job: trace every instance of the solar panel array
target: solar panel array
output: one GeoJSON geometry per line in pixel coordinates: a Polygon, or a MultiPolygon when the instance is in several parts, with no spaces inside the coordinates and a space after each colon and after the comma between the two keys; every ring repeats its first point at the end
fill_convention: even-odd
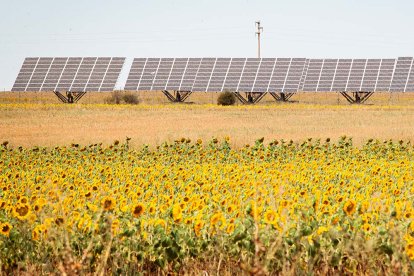
{"type": "MultiPolygon", "coordinates": [[[[210,91],[217,92],[225,90],[243,92],[281,92],[286,93],[302,91],[314,92],[359,91],[374,92],[378,91],[407,92],[414,92],[414,57],[401,57],[397,59],[316,59],[292,58],[135,58],[133,62],[124,90],[165,90],[188,91],[210,91]]],[[[75,92],[98,91],[113,91],[123,66],[125,58],[119,57],[41,57],[33,57],[25,59],[11,91],[70,91],[75,92]]]]}
{"type": "Polygon", "coordinates": [[[303,91],[307,91],[311,92],[315,91],[320,92],[343,91],[389,91],[394,71],[395,63],[395,59],[309,59],[309,65],[303,87],[303,91]]]}
{"type": "Polygon", "coordinates": [[[290,92],[294,92],[298,91],[306,62],[305,58],[201,58],[135,58],[132,65],[124,90],[168,90],[191,91],[225,91],[223,90],[250,92],[265,92],[269,91],[290,92]]]}
{"type": "Polygon", "coordinates": [[[70,91],[75,92],[98,91],[113,91],[126,58],[116,57],[57,57],[53,58],[45,57],[33,57],[25,59],[23,64],[11,91],[70,91]]]}

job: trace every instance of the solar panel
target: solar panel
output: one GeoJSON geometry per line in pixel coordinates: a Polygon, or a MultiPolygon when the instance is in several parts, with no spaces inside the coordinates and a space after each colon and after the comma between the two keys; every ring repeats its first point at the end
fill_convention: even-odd
{"type": "Polygon", "coordinates": [[[229,69],[226,75],[226,78],[223,86],[223,90],[236,91],[240,82],[241,77],[243,72],[244,66],[246,62],[246,58],[232,58],[231,61],[229,69]]]}
{"type": "Polygon", "coordinates": [[[253,89],[251,89],[255,92],[267,92],[269,87],[270,79],[271,79],[276,60],[275,58],[262,58],[260,64],[259,68],[255,79],[253,89]]]}
{"type": "Polygon", "coordinates": [[[148,58],[145,64],[137,89],[140,90],[152,90],[153,83],[159,67],[161,60],[160,58],[148,58]]]}
{"type": "Polygon", "coordinates": [[[56,57],[43,57],[39,58],[26,58],[24,62],[13,86],[12,91],[70,91],[74,92],[97,91],[112,91],[117,81],[123,65],[125,58],[87,57],[72,57],[68,58],[56,57]]]}
{"type": "Polygon", "coordinates": [[[376,86],[380,69],[381,63],[381,59],[368,59],[366,63],[366,64],[362,81],[362,83],[360,87],[360,91],[376,91],[376,86]]]}
{"type": "Polygon", "coordinates": [[[184,73],[188,63],[189,58],[175,58],[173,64],[170,74],[168,79],[167,84],[165,89],[170,90],[179,90],[184,73]]]}
{"type": "MultiPolygon", "coordinates": [[[[147,58],[135,58],[125,88],[127,90],[161,90],[192,91],[222,91],[226,90],[242,92],[278,92],[287,93],[300,91],[317,92],[352,91],[356,92],[361,91],[371,92],[380,91],[414,91],[414,61],[412,57],[404,57],[396,59],[315,59],[293,58],[188,58],[147,58]]],[[[56,71],[62,70],[63,60],[56,64],[45,61],[40,62],[36,59],[26,60],[16,82],[16,89],[24,87],[38,87],[47,71],[51,68],[56,71]],[[33,68],[38,68],[33,73],[33,68]]],[[[65,66],[70,65],[71,70],[66,70],[61,80],[70,79],[75,74],[73,87],[81,86],[85,78],[79,77],[72,67],[78,60],[69,60],[65,66]],[[69,77],[65,77],[66,71],[69,77]]],[[[82,64],[79,72],[87,71],[91,63],[82,64]]],[[[49,80],[42,85],[47,89],[49,80]]],[[[57,76],[51,76],[51,82],[57,78],[57,76]]]]}
{"type": "Polygon", "coordinates": [[[348,81],[350,74],[353,60],[351,59],[339,59],[337,65],[335,72],[335,74],[331,88],[329,91],[346,91],[347,87],[348,81]]]}
{"type": "Polygon", "coordinates": [[[211,77],[209,81],[208,86],[206,91],[222,91],[223,85],[230,65],[231,59],[229,58],[218,58],[216,61],[213,72],[212,71],[211,77]]]}
{"type": "Polygon", "coordinates": [[[203,58],[198,69],[192,90],[193,91],[207,91],[207,88],[209,84],[216,62],[217,58],[203,58]]]}
{"type": "Polygon", "coordinates": [[[124,89],[127,90],[137,90],[139,85],[139,82],[142,77],[142,75],[145,65],[147,61],[147,58],[134,58],[124,89]]]}
{"type": "Polygon", "coordinates": [[[179,90],[186,91],[192,91],[193,87],[202,59],[200,58],[189,58],[184,74],[182,78],[179,90]]]}
{"type": "Polygon", "coordinates": [[[336,59],[325,59],[323,62],[322,69],[319,78],[316,91],[320,92],[325,91],[331,91],[333,82],[335,75],[338,62],[338,60],[336,59]]]}
{"type": "Polygon", "coordinates": [[[413,58],[412,63],[410,68],[410,72],[406,86],[405,92],[414,92],[414,60],[413,58]]]}
{"type": "Polygon", "coordinates": [[[310,59],[305,80],[303,87],[303,90],[306,91],[312,92],[317,91],[317,89],[324,61],[323,59],[310,59]]]}
{"type": "Polygon", "coordinates": [[[395,68],[394,73],[392,80],[390,91],[395,92],[405,92],[407,87],[408,81],[410,75],[410,71],[412,70],[413,57],[399,57],[397,61],[395,68]]]}
{"type": "Polygon", "coordinates": [[[283,89],[278,92],[286,92],[290,93],[292,92],[296,92],[299,90],[300,82],[301,79],[303,74],[303,71],[305,67],[306,59],[302,58],[293,58],[290,63],[289,70],[288,70],[283,89]]]}
{"type": "Polygon", "coordinates": [[[151,89],[152,90],[163,90],[166,88],[167,84],[172,68],[174,62],[174,58],[162,58],[160,61],[158,68],[155,75],[153,85],[151,89]]]}
{"type": "Polygon", "coordinates": [[[303,86],[303,91],[313,92],[314,91],[323,92],[346,91],[389,91],[394,68],[395,60],[393,59],[311,59],[306,73],[306,77],[303,86]]]}
{"type": "Polygon", "coordinates": [[[380,70],[379,72],[377,81],[375,91],[380,91],[385,92],[390,91],[390,88],[393,75],[396,62],[396,59],[382,59],[381,61],[380,70]]]}
{"type": "Polygon", "coordinates": [[[238,87],[236,91],[248,92],[252,92],[253,88],[261,61],[261,59],[257,58],[248,58],[245,63],[244,67],[238,87]]]}
{"type": "Polygon", "coordinates": [[[304,84],[306,77],[309,66],[309,59],[306,59],[303,72],[302,73],[301,80],[300,78],[299,90],[303,91],[304,84]]]}

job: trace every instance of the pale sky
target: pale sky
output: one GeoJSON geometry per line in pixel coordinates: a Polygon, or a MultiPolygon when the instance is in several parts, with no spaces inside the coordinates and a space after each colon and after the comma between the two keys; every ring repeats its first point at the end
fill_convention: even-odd
{"type": "Polygon", "coordinates": [[[0,0],[0,9],[3,13],[0,17],[0,89],[8,91],[12,86],[25,57],[30,56],[52,57],[57,56],[116,56],[127,57],[126,67],[116,88],[122,88],[133,57],[257,57],[257,40],[255,36],[255,21],[260,20],[264,29],[262,36],[262,57],[353,58],[391,58],[414,55],[414,1],[410,0],[272,0],[179,0],[110,0],[0,0]]]}

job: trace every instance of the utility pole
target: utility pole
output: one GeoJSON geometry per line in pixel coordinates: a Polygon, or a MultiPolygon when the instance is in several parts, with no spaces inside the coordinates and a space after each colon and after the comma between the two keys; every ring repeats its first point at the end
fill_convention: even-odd
{"type": "Polygon", "coordinates": [[[260,26],[261,22],[260,24],[260,21],[256,21],[255,23],[257,27],[257,31],[256,33],[258,37],[258,58],[262,57],[261,56],[260,51],[260,37],[262,30],[263,32],[263,27],[260,26]]]}

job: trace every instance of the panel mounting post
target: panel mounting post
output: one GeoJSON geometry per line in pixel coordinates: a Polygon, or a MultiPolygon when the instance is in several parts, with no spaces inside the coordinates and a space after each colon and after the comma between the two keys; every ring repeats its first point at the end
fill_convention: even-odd
{"type": "Polygon", "coordinates": [[[53,91],[54,93],[62,103],[70,103],[68,104],[76,103],[87,93],[85,92],[76,92],[66,91],[65,95],[58,91],[53,91]]]}
{"type": "Polygon", "coordinates": [[[361,104],[365,102],[372,96],[374,92],[368,92],[360,91],[352,92],[352,94],[349,93],[345,91],[342,91],[341,94],[350,104],[361,104]]]}
{"type": "Polygon", "coordinates": [[[190,91],[173,91],[174,95],[172,94],[167,90],[162,90],[163,94],[167,97],[170,102],[183,102],[193,93],[190,91]]]}
{"type": "Polygon", "coordinates": [[[287,102],[288,102],[291,97],[296,93],[293,92],[288,93],[282,92],[279,93],[275,92],[269,92],[269,93],[276,101],[287,102]]]}
{"type": "Polygon", "coordinates": [[[266,94],[266,92],[247,92],[245,93],[246,97],[242,97],[244,96],[238,92],[234,92],[234,94],[241,103],[246,104],[254,104],[259,102],[266,94]]]}

